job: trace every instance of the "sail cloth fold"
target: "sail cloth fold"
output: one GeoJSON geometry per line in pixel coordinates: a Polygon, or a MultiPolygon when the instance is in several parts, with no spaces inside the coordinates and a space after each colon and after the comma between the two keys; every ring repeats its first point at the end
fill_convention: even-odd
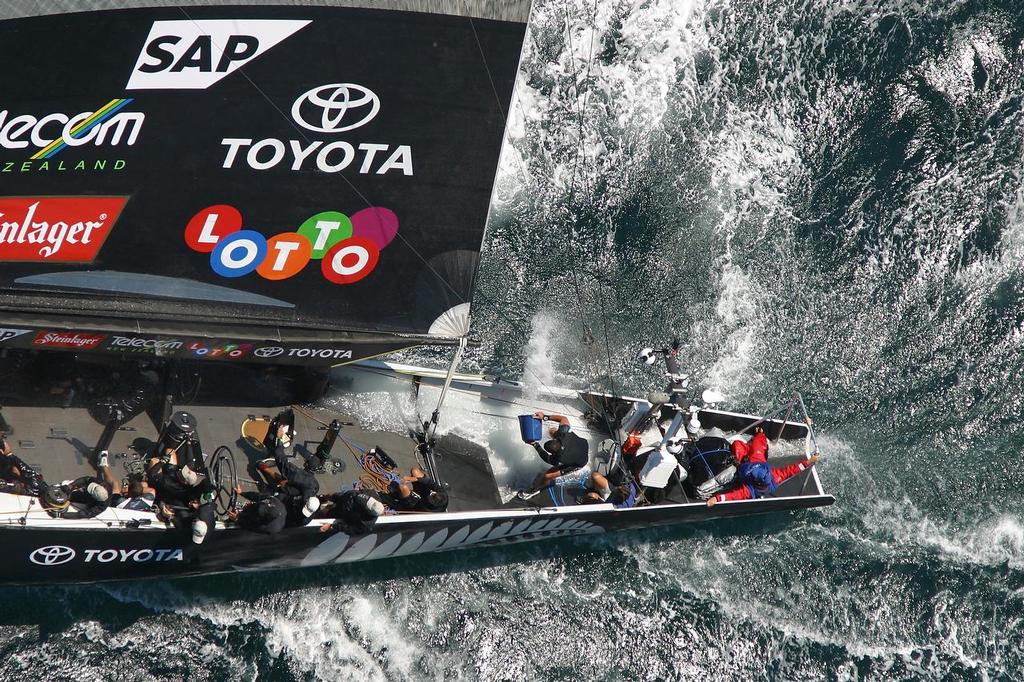
{"type": "Polygon", "coordinates": [[[154,341],[187,343],[202,337],[277,342],[271,349],[367,340],[373,348],[455,340],[466,334],[483,234],[530,7],[529,0],[341,0],[325,3],[126,2],[110,0],[5,3],[0,10],[0,63],[18,66],[0,73],[4,102],[0,118],[0,313],[21,325],[21,342],[48,331],[153,336],[154,341]],[[94,36],[109,37],[97,50],[94,36]],[[42,35],[48,49],[37,50],[42,35]]]}
{"type": "Polygon", "coordinates": [[[271,4],[301,6],[313,4],[341,7],[433,13],[524,23],[528,21],[532,0],[321,0],[314,2],[299,0],[168,0],[164,2],[157,0],[48,0],[44,3],[37,0],[8,0],[0,10],[0,19],[60,13],[140,7],[150,7],[164,5],[174,7],[245,5],[254,6],[271,4]]]}

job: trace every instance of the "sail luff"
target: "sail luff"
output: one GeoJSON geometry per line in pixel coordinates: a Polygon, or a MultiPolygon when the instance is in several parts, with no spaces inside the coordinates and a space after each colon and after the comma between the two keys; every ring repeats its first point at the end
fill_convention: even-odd
{"type": "Polygon", "coordinates": [[[37,0],[7,0],[0,8],[0,19],[111,9],[166,7],[252,6],[268,5],[291,6],[323,6],[432,13],[525,23],[530,13],[531,0],[48,0],[44,3],[37,0]]]}

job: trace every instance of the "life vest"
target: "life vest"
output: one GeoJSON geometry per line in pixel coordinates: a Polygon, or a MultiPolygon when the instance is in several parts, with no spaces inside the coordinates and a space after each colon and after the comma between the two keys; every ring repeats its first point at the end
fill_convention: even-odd
{"type": "Polygon", "coordinates": [[[635,455],[641,446],[641,439],[639,435],[631,432],[622,446],[621,450],[624,455],[635,455]]]}
{"type": "Polygon", "coordinates": [[[745,462],[758,463],[763,463],[767,461],[768,451],[768,441],[763,432],[758,432],[748,444],[741,439],[734,440],[730,448],[737,462],[741,464],[745,462]]]}

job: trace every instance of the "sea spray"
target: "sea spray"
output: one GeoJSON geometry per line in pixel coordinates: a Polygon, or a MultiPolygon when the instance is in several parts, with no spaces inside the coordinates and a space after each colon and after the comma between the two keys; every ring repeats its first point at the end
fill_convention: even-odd
{"type": "Polygon", "coordinates": [[[524,386],[524,395],[528,398],[537,398],[540,392],[556,385],[554,369],[555,337],[558,326],[557,318],[551,313],[547,311],[540,311],[533,316],[531,323],[532,331],[526,345],[526,361],[524,367],[522,379],[524,386]]]}

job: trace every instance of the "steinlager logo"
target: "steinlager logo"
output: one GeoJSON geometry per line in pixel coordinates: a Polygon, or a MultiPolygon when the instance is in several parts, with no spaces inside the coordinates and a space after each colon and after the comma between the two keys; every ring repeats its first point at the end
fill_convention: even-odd
{"type": "Polygon", "coordinates": [[[0,197],[0,261],[92,263],[116,222],[128,197],[0,197]]]}

